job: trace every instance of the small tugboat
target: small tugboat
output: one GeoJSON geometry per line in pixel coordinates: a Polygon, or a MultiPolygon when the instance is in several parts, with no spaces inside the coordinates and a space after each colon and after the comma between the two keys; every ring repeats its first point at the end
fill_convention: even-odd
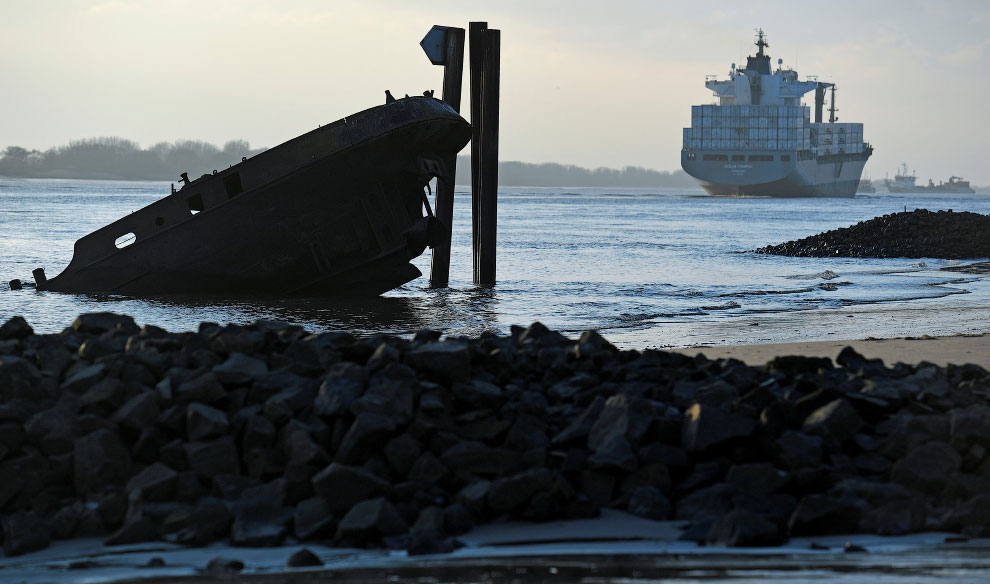
{"type": "Polygon", "coordinates": [[[297,137],[221,171],[192,180],[182,172],[182,187],[169,195],[76,241],[71,263],[57,276],[47,281],[41,269],[34,271],[39,290],[148,296],[175,294],[277,294],[281,295],[380,294],[422,275],[410,262],[432,244],[439,227],[425,192],[432,178],[447,175],[442,161],[460,151],[470,138],[471,126],[445,103],[428,95],[389,100],[384,104],[347,117],[297,137]]]}

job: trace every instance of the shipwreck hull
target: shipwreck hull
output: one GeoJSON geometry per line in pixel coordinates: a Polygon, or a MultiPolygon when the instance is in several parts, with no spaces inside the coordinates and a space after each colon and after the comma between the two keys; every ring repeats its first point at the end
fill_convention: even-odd
{"type": "Polygon", "coordinates": [[[424,189],[429,180],[446,172],[441,161],[456,154],[470,138],[470,126],[450,108],[434,98],[418,97],[403,99],[359,113],[303,135],[223,171],[187,183],[179,191],[78,240],[69,267],[39,288],[64,292],[111,293],[137,296],[192,293],[325,295],[330,294],[380,294],[421,275],[409,261],[422,253],[436,227],[436,220],[423,213],[424,189]]]}

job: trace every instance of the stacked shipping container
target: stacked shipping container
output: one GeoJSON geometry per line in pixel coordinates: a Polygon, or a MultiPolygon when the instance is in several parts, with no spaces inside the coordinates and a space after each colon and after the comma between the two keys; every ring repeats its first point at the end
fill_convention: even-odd
{"type": "Polygon", "coordinates": [[[810,124],[810,108],[806,106],[750,105],[692,105],[692,127],[684,128],[683,147],[689,149],[722,150],[757,150],[761,151],[796,150],[815,150],[817,154],[845,152],[863,152],[862,124],[810,124]]]}
{"type": "Polygon", "coordinates": [[[824,123],[820,124],[811,123],[812,135],[812,146],[816,155],[847,153],[860,153],[864,152],[863,133],[863,123],[836,123],[832,124],[824,123]]]}

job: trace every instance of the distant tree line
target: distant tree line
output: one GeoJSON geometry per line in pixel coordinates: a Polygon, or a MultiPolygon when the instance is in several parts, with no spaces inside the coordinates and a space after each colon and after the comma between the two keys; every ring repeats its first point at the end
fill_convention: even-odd
{"type": "MultiPolygon", "coordinates": [[[[246,140],[232,140],[219,147],[203,141],[181,140],[173,143],[159,142],[144,150],[135,142],[117,137],[101,137],[75,141],[44,151],[30,150],[17,146],[9,146],[0,153],[0,176],[42,178],[117,179],[128,180],[176,180],[181,172],[188,172],[191,178],[226,168],[265,149],[252,149],[246,140]]],[[[499,163],[499,184],[503,186],[590,187],[695,187],[696,183],[682,171],[667,172],[632,166],[616,169],[602,167],[593,169],[556,163],[531,163],[505,161],[499,163]]],[[[457,158],[457,182],[463,184],[470,182],[470,157],[462,156],[457,158]]]]}
{"type": "MultiPolygon", "coordinates": [[[[618,169],[601,167],[593,169],[556,163],[530,163],[511,161],[501,161],[498,166],[498,182],[500,186],[567,187],[654,187],[695,188],[698,184],[691,177],[681,170],[671,172],[654,170],[635,166],[628,166],[618,169]]],[[[457,160],[456,182],[463,184],[470,183],[470,157],[460,155],[457,160]]]]}
{"type": "Polygon", "coordinates": [[[187,172],[193,177],[228,167],[265,149],[251,149],[249,142],[242,140],[230,140],[221,148],[203,141],[181,140],[173,143],[159,142],[144,150],[133,141],[117,137],[101,137],[75,141],[44,151],[30,150],[17,146],[9,146],[0,153],[0,176],[44,178],[118,179],[129,180],[176,180],[181,172],[187,172]]]}

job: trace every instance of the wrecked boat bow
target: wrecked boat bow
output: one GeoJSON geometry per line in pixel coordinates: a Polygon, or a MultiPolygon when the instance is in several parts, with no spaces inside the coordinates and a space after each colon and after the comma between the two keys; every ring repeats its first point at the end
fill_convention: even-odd
{"type": "Polygon", "coordinates": [[[181,189],[76,241],[71,263],[56,277],[38,280],[38,290],[83,293],[108,293],[137,296],[184,293],[329,295],[334,294],[380,294],[422,275],[410,262],[434,242],[441,226],[430,210],[424,192],[432,178],[447,176],[443,161],[454,156],[470,140],[471,126],[445,103],[431,97],[409,97],[368,109],[300,136],[218,172],[191,180],[184,176],[181,189]]]}

